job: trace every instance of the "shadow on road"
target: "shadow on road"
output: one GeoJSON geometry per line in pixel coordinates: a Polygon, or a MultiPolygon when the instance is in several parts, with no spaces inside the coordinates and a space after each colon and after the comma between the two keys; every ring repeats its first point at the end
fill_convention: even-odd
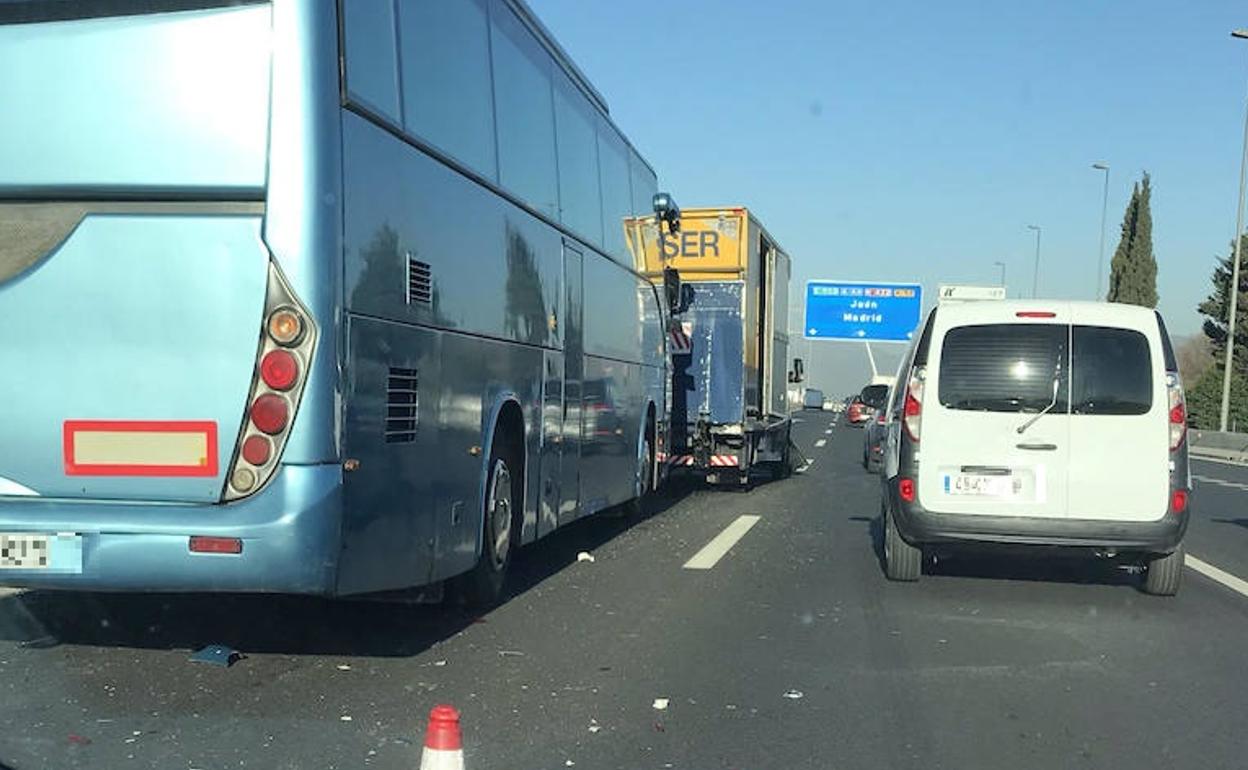
{"type": "Polygon", "coordinates": [[[1248,518],[1237,518],[1233,519],[1223,518],[1214,518],[1210,520],[1214,523],[1235,525],[1244,528],[1248,528],[1248,518]]]}
{"type": "MultiPolygon", "coordinates": [[[[198,649],[209,644],[223,644],[246,653],[263,653],[398,657],[413,656],[473,623],[483,621],[482,614],[448,601],[441,605],[420,605],[277,595],[93,593],[36,590],[0,598],[0,641],[17,642],[29,647],[52,647],[62,644],[149,649],[198,649]]],[[[629,518],[598,515],[569,525],[520,552],[510,577],[510,599],[519,596],[574,562],[579,551],[593,551],[634,526],[673,507],[687,496],[694,486],[676,480],[664,493],[647,499],[642,516],[629,518]]]]}
{"type": "MultiPolygon", "coordinates": [[[[973,548],[947,550],[924,560],[923,575],[1019,581],[1079,584],[1122,585],[1139,587],[1139,577],[1119,563],[1089,555],[1058,552],[1042,548],[1031,550],[1020,547],[999,551],[978,550],[973,548]]],[[[880,517],[851,516],[848,520],[867,524],[870,543],[883,575],[884,570],[883,529],[880,517]]],[[[1240,526],[1248,526],[1248,518],[1227,523],[1245,522],[1240,526]]]]}

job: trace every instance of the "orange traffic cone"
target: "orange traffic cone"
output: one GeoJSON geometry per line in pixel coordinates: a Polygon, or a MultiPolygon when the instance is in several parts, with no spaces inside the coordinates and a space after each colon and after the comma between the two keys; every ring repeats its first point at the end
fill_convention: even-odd
{"type": "Polygon", "coordinates": [[[464,770],[461,733],[459,722],[459,713],[454,707],[447,705],[438,705],[433,708],[430,713],[425,742],[419,770],[464,770]]]}

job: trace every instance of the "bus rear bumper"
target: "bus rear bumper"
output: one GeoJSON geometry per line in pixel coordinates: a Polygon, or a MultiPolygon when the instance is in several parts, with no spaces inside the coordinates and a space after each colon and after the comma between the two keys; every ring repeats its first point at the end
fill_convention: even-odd
{"type": "Polygon", "coordinates": [[[341,469],[335,465],[282,466],[262,492],[234,503],[207,505],[157,504],[120,501],[78,501],[25,498],[0,498],[0,533],[71,533],[81,536],[81,570],[67,571],[0,569],[0,586],[95,591],[255,592],[328,595],[333,590],[340,535],[341,469]],[[189,550],[191,536],[240,538],[243,550],[237,554],[194,553],[189,550]]]}

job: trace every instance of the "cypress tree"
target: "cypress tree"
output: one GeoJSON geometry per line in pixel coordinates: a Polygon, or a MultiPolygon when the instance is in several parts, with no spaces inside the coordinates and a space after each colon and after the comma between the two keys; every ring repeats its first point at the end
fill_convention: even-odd
{"type": "Polygon", "coordinates": [[[1151,193],[1150,176],[1145,172],[1141,183],[1134,185],[1132,195],[1124,214],[1120,242],[1111,261],[1111,271],[1107,301],[1155,307],[1157,303],[1156,276],[1157,268],[1152,246],[1151,193]]]}

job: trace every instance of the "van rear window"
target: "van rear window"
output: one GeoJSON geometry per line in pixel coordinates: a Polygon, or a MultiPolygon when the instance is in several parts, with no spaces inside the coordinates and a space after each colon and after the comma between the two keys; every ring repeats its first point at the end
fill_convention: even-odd
{"type": "Polygon", "coordinates": [[[1071,412],[1078,415],[1139,415],[1151,410],[1153,389],[1151,357],[1147,338],[1138,331],[1116,328],[1085,326],[1074,326],[1072,333],[1073,345],[1071,381],[1071,412]]]}
{"type": "MultiPolygon", "coordinates": [[[[943,407],[960,410],[1004,412],[1040,411],[1052,403],[1054,378],[1063,370],[1068,326],[1052,324],[991,324],[952,328],[945,334],[940,353],[938,398],[943,407]]],[[[1059,400],[1059,409],[1064,410],[1064,404],[1059,400]]]]}
{"type": "Polygon", "coordinates": [[[959,327],[946,333],[941,352],[939,375],[939,401],[945,408],[976,411],[1011,412],[1033,412],[1047,407],[1053,398],[1053,377],[1060,377],[1056,411],[1082,415],[1138,415],[1148,413],[1152,406],[1152,362],[1147,338],[1137,330],[1079,325],[1069,329],[1070,351],[1067,342],[1068,327],[1063,325],[1003,324],[959,327]]]}

